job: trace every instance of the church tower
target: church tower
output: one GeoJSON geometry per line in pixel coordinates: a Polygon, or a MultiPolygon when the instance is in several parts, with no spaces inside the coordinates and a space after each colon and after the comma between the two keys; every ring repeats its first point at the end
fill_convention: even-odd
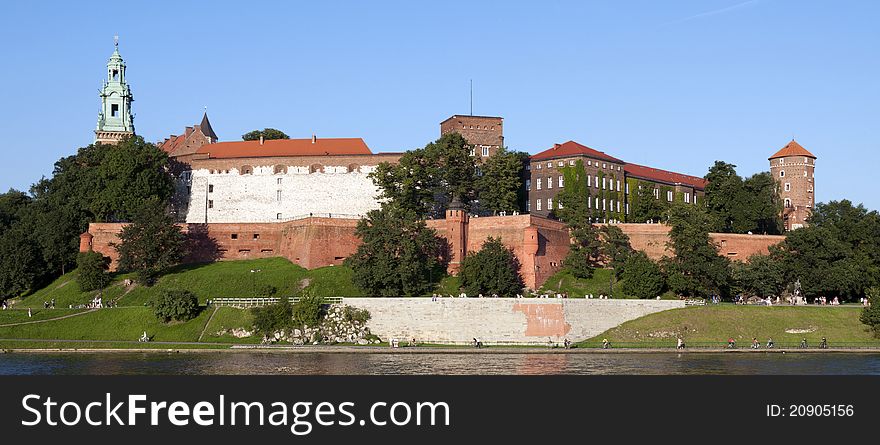
{"type": "Polygon", "coordinates": [[[778,185],[779,194],[783,204],[783,220],[786,231],[804,227],[815,205],[814,174],[816,156],[804,148],[794,140],[793,140],[769,158],[771,173],[778,185]]]}
{"type": "Polygon", "coordinates": [[[118,50],[118,37],[114,37],[115,49],[108,62],[106,75],[100,95],[102,103],[95,132],[95,142],[107,144],[115,144],[120,140],[134,134],[133,115],[131,111],[131,103],[133,99],[130,89],[126,81],[126,66],[118,50]]]}

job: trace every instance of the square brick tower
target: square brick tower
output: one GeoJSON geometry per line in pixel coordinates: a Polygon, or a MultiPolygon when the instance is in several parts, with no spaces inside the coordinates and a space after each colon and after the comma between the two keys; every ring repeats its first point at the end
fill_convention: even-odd
{"type": "Polygon", "coordinates": [[[479,163],[480,162],[495,154],[504,145],[503,132],[503,118],[499,117],[463,115],[454,115],[440,123],[441,136],[451,132],[459,132],[473,147],[473,154],[479,163]]]}
{"type": "Polygon", "coordinates": [[[811,153],[794,140],[793,140],[769,158],[771,173],[779,185],[779,193],[783,203],[783,220],[786,231],[803,227],[807,224],[806,221],[815,205],[814,174],[816,156],[811,153]]]}

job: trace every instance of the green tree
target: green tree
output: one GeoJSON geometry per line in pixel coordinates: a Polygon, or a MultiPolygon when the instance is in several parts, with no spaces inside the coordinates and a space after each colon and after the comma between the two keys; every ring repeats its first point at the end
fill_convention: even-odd
{"type": "Polygon", "coordinates": [[[781,217],[782,211],[782,204],[778,191],[778,184],[769,172],[762,172],[745,179],[743,183],[743,191],[748,202],[746,209],[752,226],[749,230],[755,233],[772,234],[781,234],[784,230],[781,217]]]}
{"type": "Polygon", "coordinates": [[[863,309],[860,315],[860,321],[864,324],[868,325],[872,330],[875,337],[880,338],[880,288],[874,287],[868,289],[866,295],[868,299],[869,305],[863,309]]]}
{"type": "Polygon", "coordinates": [[[254,130],[242,135],[242,140],[247,141],[252,141],[259,140],[262,135],[264,140],[268,140],[289,139],[288,135],[281,131],[273,128],[266,128],[262,130],[254,130]]]}
{"type": "Polygon", "coordinates": [[[365,218],[359,221],[355,233],[362,241],[356,252],[345,260],[345,264],[353,269],[353,282],[368,294],[375,296],[419,296],[430,292],[444,275],[448,256],[448,247],[445,239],[438,237],[435,231],[427,227],[413,210],[402,208],[393,203],[384,203],[380,209],[369,212],[365,218]]]}
{"type": "Polygon", "coordinates": [[[0,300],[17,297],[25,293],[33,290],[38,282],[43,265],[36,244],[29,237],[28,229],[20,224],[16,224],[0,234],[0,300]]]}
{"type": "Polygon", "coordinates": [[[567,166],[562,169],[565,186],[557,195],[557,202],[561,207],[554,212],[558,218],[568,226],[571,237],[571,242],[568,253],[563,262],[564,268],[577,278],[590,278],[598,264],[602,254],[602,245],[598,231],[592,223],[592,215],[588,205],[590,194],[587,185],[587,174],[581,161],[577,161],[575,166],[567,166]]]}
{"type": "Polygon", "coordinates": [[[521,210],[521,203],[523,199],[524,191],[522,178],[525,166],[528,161],[528,154],[521,152],[511,152],[503,148],[485,161],[481,167],[482,175],[476,181],[479,200],[481,208],[490,211],[494,214],[501,212],[511,213],[521,210]]]}
{"type": "Polygon", "coordinates": [[[783,228],[781,218],[782,205],[778,193],[778,184],[769,172],[758,173],[744,180],[735,171],[736,166],[722,161],[716,161],[704,178],[709,181],[705,189],[705,201],[707,210],[712,222],[711,231],[730,233],[742,233],[751,232],[773,234],[780,234],[783,228]]]}
{"type": "Polygon", "coordinates": [[[21,219],[21,215],[31,202],[31,198],[23,192],[11,189],[6,193],[0,195],[0,235],[15,223],[21,219]]]}
{"type": "Polygon", "coordinates": [[[513,296],[521,292],[524,287],[524,283],[520,273],[520,263],[513,251],[502,244],[501,238],[493,238],[489,237],[483,244],[480,250],[466,256],[462,262],[460,274],[462,288],[470,295],[483,294],[487,296],[495,294],[504,297],[513,296]]]}
{"type": "Polygon", "coordinates": [[[288,298],[281,298],[279,302],[261,307],[256,307],[251,310],[254,320],[254,327],[256,332],[262,335],[264,339],[270,338],[275,332],[282,331],[291,327],[293,320],[293,309],[288,298]]]}
{"type": "Polygon", "coordinates": [[[153,300],[152,305],[157,319],[166,323],[172,321],[187,321],[196,317],[200,310],[197,296],[188,290],[164,290],[153,300]]]}
{"type": "Polygon", "coordinates": [[[655,198],[653,185],[638,180],[636,190],[630,190],[631,194],[635,193],[635,198],[631,204],[631,216],[626,220],[638,223],[643,223],[648,221],[659,222],[662,216],[666,213],[668,205],[656,197],[655,198]]]}
{"type": "Polygon", "coordinates": [[[164,206],[159,202],[154,200],[145,204],[135,217],[132,223],[123,227],[119,235],[121,242],[115,246],[119,254],[119,268],[124,271],[136,272],[138,281],[144,284],[151,284],[153,280],[166,270],[179,263],[185,252],[185,237],[180,228],[174,223],[173,218],[164,211],[164,206]]]}
{"type": "Polygon", "coordinates": [[[738,291],[744,292],[745,294],[765,298],[771,296],[780,296],[786,287],[784,263],[781,259],[778,249],[773,248],[770,255],[755,254],[749,257],[748,262],[743,263],[735,262],[731,265],[731,277],[738,291]]]}
{"type": "Polygon", "coordinates": [[[476,179],[474,158],[472,154],[472,148],[459,133],[448,133],[421,149],[411,150],[404,153],[396,164],[381,163],[370,176],[380,191],[380,198],[391,201],[399,208],[416,213],[417,217],[441,216],[445,210],[446,203],[451,202],[453,196],[457,196],[466,207],[475,197],[476,179]]]}
{"type": "Polygon", "coordinates": [[[620,275],[625,269],[625,264],[628,259],[634,252],[628,236],[617,226],[608,224],[603,226],[599,229],[599,233],[601,242],[601,254],[607,263],[608,267],[612,268],[616,277],[620,277],[620,275]]]}
{"type": "Polygon", "coordinates": [[[651,260],[644,252],[638,251],[627,257],[621,277],[623,280],[622,289],[625,294],[641,298],[653,298],[661,294],[664,290],[665,282],[661,269],[658,264],[651,260]]]}
{"type": "Polygon", "coordinates": [[[82,291],[90,291],[98,289],[102,289],[108,284],[110,279],[108,274],[109,258],[105,257],[97,252],[89,251],[91,252],[82,252],[77,255],[77,281],[82,291]]]}
{"type": "Polygon", "coordinates": [[[713,294],[727,295],[729,291],[729,260],[718,255],[717,248],[709,238],[710,217],[702,207],[677,203],[669,209],[670,237],[669,245],[675,256],[664,258],[663,264],[670,289],[680,295],[699,297],[703,297],[713,294]]]}

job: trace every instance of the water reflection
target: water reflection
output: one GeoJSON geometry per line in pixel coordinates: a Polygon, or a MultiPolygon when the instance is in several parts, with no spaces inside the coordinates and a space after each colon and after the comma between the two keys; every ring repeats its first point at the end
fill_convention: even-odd
{"type": "Polygon", "coordinates": [[[880,375],[880,354],[781,354],[777,353],[755,354],[726,354],[722,353],[680,354],[671,353],[651,354],[627,353],[599,354],[446,354],[280,353],[250,352],[229,353],[208,352],[204,353],[13,353],[0,355],[0,375],[33,374],[90,374],[103,375],[126,374],[267,374],[316,375],[403,374],[407,375],[506,374],[528,375],[545,374],[849,374],[880,375]]]}

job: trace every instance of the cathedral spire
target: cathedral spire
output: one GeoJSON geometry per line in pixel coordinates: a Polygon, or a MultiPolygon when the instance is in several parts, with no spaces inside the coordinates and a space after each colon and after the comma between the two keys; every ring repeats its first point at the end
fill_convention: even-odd
{"type": "Polygon", "coordinates": [[[134,134],[133,115],[131,111],[131,103],[133,99],[129,86],[126,81],[126,65],[118,49],[118,36],[114,36],[114,51],[107,63],[107,73],[100,95],[102,101],[95,133],[95,142],[114,144],[124,138],[134,134]]]}

